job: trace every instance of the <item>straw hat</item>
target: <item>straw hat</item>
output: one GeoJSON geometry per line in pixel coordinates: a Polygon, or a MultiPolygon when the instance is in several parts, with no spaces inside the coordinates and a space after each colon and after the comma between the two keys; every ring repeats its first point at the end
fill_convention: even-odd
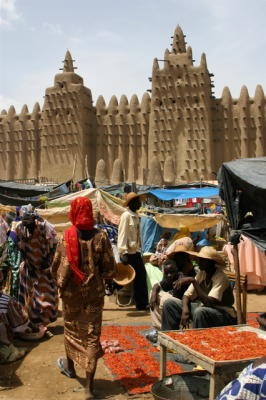
{"type": "Polygon", "coordinates": [[[225,261],[224,254],[223,252],[219,252],[213,247],[209,246],[205,246],[201,248],[199,252],[189,251],[185,251],[189,254],[194,256],[198,258],[209,259],[214,260],[217,264],[221,266],[225,266],[225,261]]]}
{"type": "Polygon", "coordinates": [[[134,280],[135,276],[135,271],[133,267],[131,265],[122,263],[123,262],[120,262],[116,264],[116,273],[113,279],[113,281],[122,286],[126,285],[130,283],[134,280]]]}
{"type": "Polygon", "coordinates": [[[127,206],[129,205],[130,201],[134,199],[135,198],[139,197],[141,201],[144,200],[147,195],[148,194],[138,194],[134,192],[131,192],[126,194],[125,201],[124,205],[127,206]]]}
{"type": "Polygon", "coordinates": [[[171,251],[170,253],[167,253],[167,257],[170,257],[179,252],[192,253],[190,252],[189,252],[187,247],[182,245],[178,245],[178,243],[171,251]]]}

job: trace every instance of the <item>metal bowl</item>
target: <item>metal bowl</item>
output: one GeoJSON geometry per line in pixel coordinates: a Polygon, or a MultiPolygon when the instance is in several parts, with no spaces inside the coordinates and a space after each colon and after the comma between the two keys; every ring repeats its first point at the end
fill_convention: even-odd
{"type": "Polygon", "coordinates": [[[204,371],[199,372],[187,372],[179,374],[172,375],[167,377],[160,381],[152,385],[151,392],[155,400],[201,400],[209,398],[209,375],[204,371]]]}

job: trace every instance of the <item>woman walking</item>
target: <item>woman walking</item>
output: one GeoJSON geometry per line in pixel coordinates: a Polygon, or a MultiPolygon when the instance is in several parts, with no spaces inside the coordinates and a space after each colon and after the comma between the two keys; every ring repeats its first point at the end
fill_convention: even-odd
{"type": "Polygon", "coordinates": [[[86,371],[86,400],[93,399],[93,381],[98,358],[103,355],[100,339],[102,320],[102,313],[104,302],[104,279],[111,279],[115,272],[116,266],[112,251],[111,244],[105,232],[94,228],[92,205],[89,199],[80,196],[71,202],[70,219],[73,225],[65,233],[63,242],[58,244],[52,268],[58,284],[63,305],[65,347],[66,357],[57,359],[57,365],[61,372],[72,379],[76,376],[74,362],[86,371]]]}

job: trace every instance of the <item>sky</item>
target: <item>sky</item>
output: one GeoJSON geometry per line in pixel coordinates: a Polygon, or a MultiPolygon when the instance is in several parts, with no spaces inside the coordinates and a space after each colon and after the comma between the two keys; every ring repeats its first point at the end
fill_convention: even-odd
{"type": "Polygon", "coordinates": [[[266,0],[93,0],[0,0],[0,110],[15,106],[17,113],[21,111],[22,105],[27,104],[30,112],[37,101],[42,108],[45,89],[52,86],[54,77],[61,67],[66,51],[70,51],[77,67],[76,71],[84,80],[84,85],[91,89],[93,98],[95,104],[99,95],[103,95],[107,104],[114,93],[118,99],[123,93],[129,98],[136,93],[140,100],[143,94],[151,85],[148,79],[151,75],[152,65],[154,57],[161,59],[166,48],[171,48],[171,38],[176,26],[180,25],[186,37],[187,44],[192,47],[195,65],[199,65],[202,52],[206,54],[209,72],[214,73],[215,95],[221,97],[223,87],[228,86],[233,97],[238,98],[243,84],[247,86],[251,98],[254,96],[256,85],[261,83],[266,95],[266,0]]]}

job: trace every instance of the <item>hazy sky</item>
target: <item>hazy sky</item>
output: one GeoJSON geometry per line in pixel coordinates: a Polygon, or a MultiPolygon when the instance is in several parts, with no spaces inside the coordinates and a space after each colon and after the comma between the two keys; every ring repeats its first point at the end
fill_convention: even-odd
{"type": "Polygon", "coordinates": [[[201,52],[206,52],[209,71],[215,74],[214,80],[216,97],[220,97],[224,86],[229,86],[233,97],[239,97],[241,86],[245,84],[253,98],[256,85],[261,84],[266,92],[266,0],[70,0],[0,0],[0,109],[8,109],[12,103],[19,113],[23,104],[27,104],[31,112],[34,102],[39,102],[42,108],[45,89],[53,85],[54,76],[62,66],[66,50],[69,49],[78,68],[76,72],[84,78],[84,84],[91,89],[94,103],[102,93],[107,103],[114,93],[118,98],[124,93],[130,98],[135,92],[141,99],[143,92],[151,87],[148,78],[151,74],[153,58],[163,58],[164,50],[170,47],[171,40],[175,27],[179,24],[186,35],[187,44],[192,47],[195,66],[199,64],[201,52]]]}

